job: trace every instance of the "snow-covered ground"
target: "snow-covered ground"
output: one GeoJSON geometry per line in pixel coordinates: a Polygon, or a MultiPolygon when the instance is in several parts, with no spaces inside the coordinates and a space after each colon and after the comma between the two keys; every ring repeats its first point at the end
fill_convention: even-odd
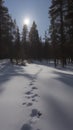
{"type": "Polygon", "coordinates": [[[0,130],[73,130],[73,72],[60,69],[56,69],[48,66],[45,64],[42,65],[37,63],[29,64],[26,65],[28,66],[18,66],[10,64],[9,61],[4,60],[0,62],[0,130]]]}

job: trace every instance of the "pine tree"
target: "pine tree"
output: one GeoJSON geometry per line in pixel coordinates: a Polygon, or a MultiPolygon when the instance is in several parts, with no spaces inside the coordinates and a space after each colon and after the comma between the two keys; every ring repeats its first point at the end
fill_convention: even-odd
{"type": "Polygon", "coordinates": [[[20,37],[19,28],[17,27],[16,37],[15,42],[15,56],[16,62],[18,65],[18,61],[20,58],[20,37]]]}
{"type": "Polygon", "coordinates": [[[47,32],[45,30],[45,36],[44,41],[45,39],[44,48],[44,57],[46,60],[50,59],[50,51],[49,40],[47,32]]]}
{"type": "Polygon", "coordinates": [[[38,57],[38,48],[39,44],[38,46],[39,42],[39,36],[36,23],[34,21],[33,23],[29,33],[29,37],[30,45],[31,53],[31,57],[37,59],[38,57]]]}
{"type": "Polygon", "coordinates": [[[56,68],[57,53],[56,49],[58,45],[59,44],[61,44],[58,42],[61,42],[60,39],[59,31],[60,27],[60,21],[59,23],[60,17],[58,16],[59,14],[58,10],[60,10],[58,4],[60,3],[56,0],[52,0],[52,4],[49,11],[51,22],[50,29],[49,29],[51,40],[51,46],[52,44],[51,49],[51,53],[52,53],[51,55],[54,59],[54,63],[56,68]]]}
{"type": "Polygon", "coordinates": [[[22,34],[22,38],[21,51],[22,63],[24,59],[27,59],[28,55],[27,57],[28,53],[27,55],[28,47],[27,49],[28,45],[28,40],[27,42],[28,38],[27,40],[28,34],[28,32],[27,25],[24,25],[23,28],[22,34]]]}
{"type": "Polygon", "coordinates": [[[72,62],[73,60],[73,0],[66,0],[67,4],[67,12],[65,18],[66,31],[66,35],[67,37],[66,36],[67,48],[67,55],[69,59],[71,59],[72,62]]]}
{"type": "Polygon", "coordinates": [[[67,13],[67,0],[52,0],[52,4],[50,8],[50,12],[49,10],[51,21],[51,27],[50,28],[51,32],[50,30],[51,34],[51,40],[53,44],[54,52],[55,56],[54,54],[55,58],[54,59],[56,60],[58,54],[56,54],[56,48],[61,49],[58,51],[60,51],[58,59],[59,58],[60,58],[62,62],[63,68],[66,63],[66,57],[67,59],[66,54],[66,34],[67,36],[66,32],[65,17],[67,13]]]}

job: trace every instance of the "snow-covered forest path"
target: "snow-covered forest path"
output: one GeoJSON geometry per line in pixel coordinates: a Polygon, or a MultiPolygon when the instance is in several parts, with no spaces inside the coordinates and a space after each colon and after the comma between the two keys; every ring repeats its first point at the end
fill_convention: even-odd
{"type": "Polygon", "coordinates": [[[65,71],[60,70],[49,67],[45,65],[35,64],[30,64],[26,66],[25,67],[21,66],[12,65],[8,63],[4,63],[0,69],[0,130],[73,130],[73,72],[65,71]]]}

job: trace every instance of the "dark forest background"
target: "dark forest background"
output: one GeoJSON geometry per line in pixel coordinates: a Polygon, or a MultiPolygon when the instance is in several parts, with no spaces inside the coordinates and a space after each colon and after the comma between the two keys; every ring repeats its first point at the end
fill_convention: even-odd
{"type": "MultiPolygon", "coordinates": [[[[10,59],[11,63],[15,59],[17,65],[21,60],[21,64],[23,64],[23,61],[26,60],[30,62],[34,59],[35,60],[40,60],[40,61],[44,59],[49,61],[50,63],[50,60],[54,60],[54,62],[55,68],[59,63],[60,62],[64,68],[65,64],[73,63],[73,0],[51,0],[51,5],[48,11],[47,11],[49,19],[50,19],[50,27],[48,24],[48,33],[46,30],[44,33],[44,37],[43,41],[39,35],[39,34],[36,23],[34,20],[33,22],[29,32],[27,27],[25,24],[23,27],[22,33],[20,34],[19,28],[17,25],[16,20],[13,20],[9,13],[8,8],[4,6],[4,0],[0,0],[0,59],[4,59],[6,58],[10,59]]],[[[42,24],[42,21],[41,22],[42,24]]]]}

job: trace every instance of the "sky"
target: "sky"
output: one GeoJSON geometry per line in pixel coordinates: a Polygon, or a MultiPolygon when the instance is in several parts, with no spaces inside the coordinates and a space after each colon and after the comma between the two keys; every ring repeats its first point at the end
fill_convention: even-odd
{"type": "Polygon", "coordinates": [[[35,21],[37,25],[37,28],[39,32],[39,34],[43,39],[46,30],[48,30],[50,21],[49,18],[48,12],[50,4],[50,0],[5,0],[5,5],[8,7],[10,15],[11,15],[14,20],[15,18],[18,26],[19,26],[20,32],[22,32],[23,22],[26,17],[28,17],[30,20],[30,25],[28,27],[28,31],[29,31],[31,26],[32,26],[33,21],[35,21]]]}

